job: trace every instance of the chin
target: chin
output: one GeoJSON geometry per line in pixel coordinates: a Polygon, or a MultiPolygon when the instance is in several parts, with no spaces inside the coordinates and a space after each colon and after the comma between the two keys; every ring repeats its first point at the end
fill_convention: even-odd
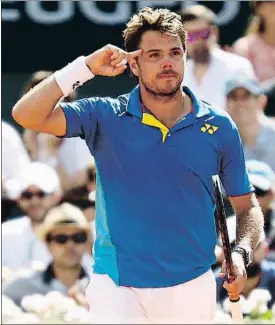
{"type": "Polygon", "coordinates": [[[44,214],[42,215],[37,215],[33,216],[29,215],[30,219],[35,222],[38,223],[43,222],[44,218],[44,214]]]}

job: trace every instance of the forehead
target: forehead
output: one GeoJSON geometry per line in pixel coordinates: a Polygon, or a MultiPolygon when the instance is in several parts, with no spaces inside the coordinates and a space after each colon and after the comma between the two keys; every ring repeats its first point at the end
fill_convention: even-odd
{"type": "Polygon", "coordinates": [[[155,49],[165,50],[177,47],[183,48],[181,41],[179,37],[180,36],[174,37],[173,37],[167,34],[158,32],[159,31],[146,31],[142,36],[140,44],[140,47],[145,51],[155,49]]]}
{"type": "Polygon", "coordinates": [[[196,19],[186,22],[186,23],[185,27],[188,32],[198,31],[199,30],[207,28],[210,26],[208,22],[206,20],[202,19],[196,19]]]}
{"type": "Polygon", "coordinates": [[[229,95],[242,96],[246,95],[251,94],[247,89],[243,88],[237,88],[233,90],[229,93],[229,95]]]}
{"type": "Polygon", "coordinates": [[[73,225],[59,225],[61,226],[57,226],[48,233],[52,235],[63,234],[70,235],[84,231],[86,231],[77,226],[73,225]]]}
{"type": "Polygon", "coordinates": [[[34,185],[32,185],[28,186],[25,190],[25,191],[32,192],[37,192],[41,191],[41,188],[38,187],[34,185]]]}

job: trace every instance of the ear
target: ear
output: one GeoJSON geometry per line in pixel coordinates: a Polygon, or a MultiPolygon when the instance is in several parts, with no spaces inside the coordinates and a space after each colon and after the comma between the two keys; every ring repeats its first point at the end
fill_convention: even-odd
{"type": "Polygon", "coordinates": [[[212,26],[210,27],[212,38],[213,39],[218,43],[220,39],[220,36],[218,28],[216,26],[212,26]]]}
{"type": "Polygon", "coordinates": [[[262,95],[259,97],[261,105],[261,109],[264,111],[266,107],[267,103],[267,96],[266,95],[262,95]]]}
{"type": "Polygon", "coordinates": [[[130,59],[128,63],[132,73],[137,77],[139,76],[139,71],[138,58],[132,58],[134,59],[130,59]]]}

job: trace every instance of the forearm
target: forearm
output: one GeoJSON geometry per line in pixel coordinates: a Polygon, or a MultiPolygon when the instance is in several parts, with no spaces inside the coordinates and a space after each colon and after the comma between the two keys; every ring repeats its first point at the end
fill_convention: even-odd
{"type": "Polygon", "coordinates": [[[19,100],[15,105],[12,112],[12,116],[16,121],[18,123],[25,128],[37,130],[37,126],[43,124],[52,113],[56,105],[63,95],[61,90],[55,80],[54,76],[50,76],[32,89],[19,100]]]}
{"type": "Polygon", "coordinates": [[[249,246],[255,251],[259,243],[261,234],[263,230],[264,222],[264,217],[261,209],[257,199],[256,199],[255,195],[251,195],[251,205],[249,208],[239,209],[236,212],[236,220],[237,224],[236,231],[236,245],[245,246],[249,246]]]}

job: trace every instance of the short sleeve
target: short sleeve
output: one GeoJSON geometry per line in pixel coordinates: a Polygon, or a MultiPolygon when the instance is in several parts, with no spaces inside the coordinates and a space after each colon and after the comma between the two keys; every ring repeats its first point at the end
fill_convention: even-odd
{"type": "Polygon", "coordinates": [[[72,102],[62,102],[59,104],[63,110],[66,120],[66,133],[64,137],[68,138],[75,137],[80,137],[85,140],[93,138],[96,132],[98,121],[98,113],[99,99],[95,97],[93,98],[86,98],[82,99],[72,102]]]}
{"type": "Polygon", "coordinates": [[[249,180],[246,168],[242,142],[236,125],[230,118],[229,121],[229,126],[225,128],[223,133],[220,154],[221,161],[220,162],[220,176],[227,195],[232,196],[238,196],[246,194],[255,191],[249,180]]]}

